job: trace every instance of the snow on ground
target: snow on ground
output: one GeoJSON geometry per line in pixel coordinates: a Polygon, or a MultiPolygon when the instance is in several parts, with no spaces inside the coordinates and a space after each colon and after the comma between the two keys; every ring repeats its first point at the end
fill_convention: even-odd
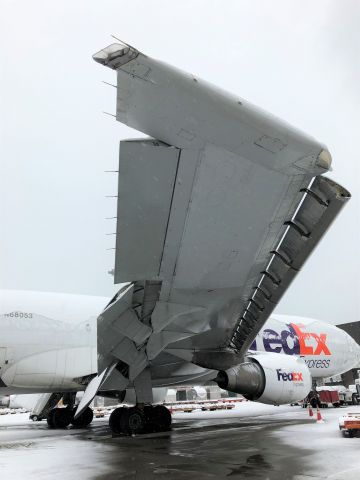
{"type": "MultiPolygon", "coordinates": [[[[101,443],[90,443],[86,440],[87,434],[92,435],[91,431],[85,432],[79,429],[59,430],[48,428],[46,420],[35,422],[29,419],[29,412],[20,414],[0,416],[0,466],[1,478],[5,480],[22,480],[26,479],[43,480],[51,479],[82,480],[94,479],[109,472],[108,464],[104,457],[104,452],[109,449],[101,443]],[[84,439],[80,439],[80,435],[84,435],[84,439]]],[[[93,419],[92,427],[101,426],[105,419],[93,419]]]]}
{"type": "Polygon", "coordinates": [[[307,478],[320,479],[342,480],[348,475],[354,480],[360,479],[360,438],[352,438],[344,437],[338,426],[339,417],[351,413],[360,413],[360,406],[353,406],[338,408],[320,409],[324,422],[319,424],[316,420],[316,409],[313,417],[309,417],[308,410],[295,406],[283,406],[279,407],[250,402],[237,403],[235,408],[230,411],[223,410],[211,412],[195,411],[191,413],[177,413],[173,414],[174,421],[193,420],[209,420],[217,418],[229,419],[234,418],[248,418],[267,419],[271,416],[275,421],[298,419],[299,423],[274,429],[272,435],[285,446],[290,446],[298,448],[304,467],[304,473],[293,478],[300,480],[307,478]]]}
{"type": "Polygon", "coordinates": [[[185,420],[195,420],[225,418],[229,418],[234,417],[239,418],[243,417],[267,415],[273,415],[288,411],[293,412],[296,407],[284,406],[279,407],[271,405],[267,405],[259,403],[244,401],[246,402],[238,402],[234,403],[235,407],[231,410],[202,411],[198,409],[190,413],[174,412],[172,416],[174,421],[185,420]]]}
{"type": "Polygon", "coordinates": [[[0,415],[0,426],[3,427],[14,425],[19,425],[30,422],[33,423],[33,422],[29,420],[29,414],[28,412],[26,413],[20,413],[12,414],[0,415]]]}
{"type": "Polygon", "coordinates": [[[249,402],[237,403],[233,410],[202,411],[197,409],[191,413],[173,413],[174,429],[167,435],[139,436],[135,438],[112,438],[107,426],[107,419],[95,419],[90,430],[49,430],[45,421],[33,422],[28,419],[28,413],[0,416],[0,470],[3,478],[14,480],[26,478],[37,479],[58,479],[77,480],[121,478],[132,479],[175,478],[173,479],[193,478],[190,472],[196,471],[196,478],[227,478],[230,472],[235,478],[289,480],[322,479],[341,480],[345,478],[360,479],[360,438],[344,438],[338,427],[338,417],[353,412],[360,412],[360,406],[323,409],[324,423],[316,423],[316,417],[309,418],[307,410],[298,407],[283,406],[278,407],[249,402]],[[158,472],[167,472],[163,476],[158,472]]]}
{"type": "Polygon", "coordinates": [[[304,458],[305,468],[307,475],[317,478],[325,478],[335,480],[342,480],[346,477],[354,480],[360,479],[360,438],[352,438],[344,437],[338,426],[338,421],[339,417],[348,413],[360,413],[360,406],[351,406],[340,409],[336,408],[320,409],[325,423],[317,423],[315,419],[316,415],[316,410],[314,420],[309,419],[308,423],[304,424],[288,426],[274,432],[273,435],[286,445],[289,444],[295,447],[307,450],[307,454],[304,458]]]}

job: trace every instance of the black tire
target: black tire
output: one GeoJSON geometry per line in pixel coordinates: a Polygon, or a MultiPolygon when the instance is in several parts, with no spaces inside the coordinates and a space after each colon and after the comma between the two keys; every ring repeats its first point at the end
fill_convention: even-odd
{"type": "Polygon", "coordinates": [[[143,412],[139,408],[135,407],[125,409],[120,417],[120,424],[121,432],[128,435],[144,433],[146,429],[146,420],[143,412]]]}
{"type": "Polygon", "coordinates": [[[66,408],[54,408],[50,413],[48,417],[48,424],[51,428],[62,429],[66,428],[70,425],[72,418],[72,411],[66,408]]]}
{"type": "Polygon", "coordinates": [[[49,428],[55,428],[54,421],[54,413],[53,415],[54,410],[51,410],[48,415],[47,418],[47,423],[49,428]]]}
{"type": "Polygon", "coordinates": [[[40,420],[38,416],[36,415],[32,415],[31,418],[32,421],[36,422],[40,420]]]}
{"type": "Polygon", "coordinates": [[[148,405],[144,407],[145,422],[146,421],[145,429],[146,433],[152,433],[161,431],[161,417],[155,406],[149,405],[148,405]]]}
{"type": "Polygon", "coordinates": [[[126,409],[125,407],[119,407],[121,408],[116,408],[111,414],[109,418],[109,426],[111,430],[114,434],[118,434],[122,433],[121,430],[121,426],[120,421],[121,417],[126,409]]]}
{"type": "Polygon", "coordinates": [[[162,405],[156,405],[151,407],[150,414],[150,420],[149,424],[150,424],[151,431],[169,431],[171,428],[172,419],[170,411],[166,407],[162,405]]]}
{"type": "MultiPolygon", "coordinates": [[[[72,418],[71,423],[74,427],[81,428],[85,428],[89,426],[93,419],[93,410],[89,407],[88,406],[77,419],[72,418]]],[[[76,406],[73,410],[73,416],[75,413],[77,408],[76,406]]]]}

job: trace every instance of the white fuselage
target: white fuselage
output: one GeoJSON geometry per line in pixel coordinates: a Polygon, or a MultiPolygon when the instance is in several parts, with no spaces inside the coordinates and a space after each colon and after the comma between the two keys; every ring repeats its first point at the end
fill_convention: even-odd
{"type": "MultiPolygon", "coordinates": [[[[108,302],[109,298],[77,295],[7,290],[2,290],[0,294],[0,394],[81,390],[85,388],[81,383],[82,378],[97,372],[97,318],[108,302]]],[[[295,355],[303,357],[314,378],[323,378],[344,372],[360,364],[360,347],[346,332],[334,326],[312,319],[280,315],[272,315],[258,334],[251,348],[255,350],[295,355]]],[[[200,383],[197,377],[196,384],[200,383]]]]}
{"type": "Polygon", "coordinates": [[[48,391],[79,389],[79,383],[73,380],[97,372],[97,339],[96,321],[98,313],[101,312],[108,299],[101,297],[8,290],[2,290],[0,296],[0,377],[4,385],[0,386],[0,391],[12,392],[14,388],[22,390],[33,389],[37,392],[48,391]]]}

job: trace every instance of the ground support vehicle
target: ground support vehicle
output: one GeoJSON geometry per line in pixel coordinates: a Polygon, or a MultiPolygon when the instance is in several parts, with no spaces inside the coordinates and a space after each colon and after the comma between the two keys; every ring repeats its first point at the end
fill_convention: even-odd
{"type": "Polygon", "coordinates": [[[339,418],[339,428],[342,432],[344,436],[353,437],[357,436],[360,437],[360,413],[348,413],[348,414],[339,418]]]}
{"type": "Polygon", "coordinates": [[[320,403],[320,408],[325,408],[329,407],[329,406],[340,407],[340,403],[339,392],[333,387],[318,387],[317,390],[319,395],[320,403]]]}

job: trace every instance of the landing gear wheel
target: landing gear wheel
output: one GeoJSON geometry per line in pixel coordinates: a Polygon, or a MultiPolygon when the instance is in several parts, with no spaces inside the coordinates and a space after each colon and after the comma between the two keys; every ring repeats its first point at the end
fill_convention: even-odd
{"type": "Polygon", "coordinates": [[[167,431],[171,429],[171,422],[172,420],[170,411],[165,406],[161,405],[151,406],[153,405],[147,405],[142,409],[135,407],[128,408],[122,407],[115,409],[111,414],[109,420],[109,425],[112,432],[116,434],[123,434],[127,435],[136,434],[167,431]]]}
{"type": "Polygon", "coordinates": [[[109,418],[109,424],[110,428],[113,433],[118,434],[122,433],[120,421],[121,417],[126,409],[125,407],[120,407],[118,408],[114,409],[109,418]]]}
{"type": "Polygon", "coordinates": [[[147,431],[160,432],[169,431],[171,428],[172,419],[170,411],[166,407],[162,405],[154,405],[156,406],[145,407],[145,412],[147,415],[148,421],[148,425],[147,431]]]}
{"type": "Polygon", "coordinates": [[[137,434],[144,433],[146,428],[146,419],[143,412],[139,408],[135,407],[124,409],[124,411],[120,418],[120,424],[121,432],[129,435],[133,434],[137,434]]]}
{"type": "MultiPolygon", "coordinates": [[[[71,424],[75,427],[80,428],[84,428],[88,426],[89,426],[93,419],[93,410],[89,407],[87,407],[81,414],[78,418],[74,419],[72,416],[71,424]]],[[[77,408],[76,406],[73,410],[73,417],[75,413],[77,408]]]]}
{"type": "Polygon", "coordinates": [[[53,418],[53,410],[51,410],[48,415],[47,418],[47,423],[49,428],[55,428],[53,418]]]}
{"type": "Polygon", "coordinates": [[[67,408],[53,408],[55,409],[51,410],[48,416],[47,420],[49,427],[54,428],[62,429],[67,427],[70,425],[72,418],[72,411],[67,408]]]}

